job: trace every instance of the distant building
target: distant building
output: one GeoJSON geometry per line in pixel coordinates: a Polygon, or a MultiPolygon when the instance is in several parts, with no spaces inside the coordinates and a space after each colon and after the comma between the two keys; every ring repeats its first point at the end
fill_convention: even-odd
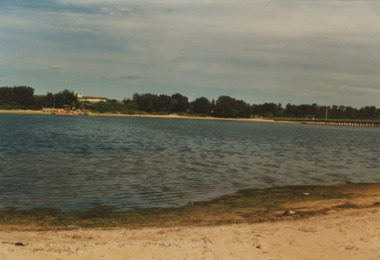
{"type": "Polygon", "coordinates": [[[83,96],[83,94],[81,93],[77,93],[77,98],[79,102],[89,102],[93,103],[98,102],[106,102],[107,100],[107,98],[101,97],[87,96],[83,96]]]}

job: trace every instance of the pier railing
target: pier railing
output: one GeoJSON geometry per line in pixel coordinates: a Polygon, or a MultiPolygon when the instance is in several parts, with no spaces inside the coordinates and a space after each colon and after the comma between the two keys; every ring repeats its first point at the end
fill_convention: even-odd
{"type": "Polygon", "coordinates": [[[349,126],[368,127],[380,127],[380,120],[362,120],[340,119],[327,119],[329,120],[321,119],[310,119],[290,118],[276,118],[275,121],[291,122],[296,123],[306,124],[321,125],[328,125],[345,126],[349,126]]]}

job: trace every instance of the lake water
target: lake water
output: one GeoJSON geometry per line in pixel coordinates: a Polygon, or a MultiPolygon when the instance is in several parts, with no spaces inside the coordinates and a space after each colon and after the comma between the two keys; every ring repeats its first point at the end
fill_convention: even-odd
{"type": "Polygon", "coordinates": [[[87,209],[99,204],[113,205],[122,210],[152,207],[163,207],[184,205],[191,201],[205,200],[242,189],[303,184],[331,184],[345,181],[358,182],[380,182],[380,128],[369,128],[225,121],[173,119],[33,115],[12,115],[0,114],[0,208],[12,206],[21,209],[45,207],[69,210],[87,209]]]}

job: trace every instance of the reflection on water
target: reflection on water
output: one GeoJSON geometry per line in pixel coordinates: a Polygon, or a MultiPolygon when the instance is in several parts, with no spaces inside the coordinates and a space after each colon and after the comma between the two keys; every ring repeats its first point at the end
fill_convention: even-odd
{"type": "Polygon", "coordinates": [[[96,204],[114,205],[122,210],[150,207],[159,207],[183,205],[191,201],[204,200],[245,188],[277,186],[300,184],[328,184],[345,181],[360,182],[379,182],[380,128],[363,128],[261,123],[171,119],[130,118],[21,115],[0,115],[0,208],[10,206],[19,208],[50,207],[68,210],[89,208],[96,204]]]}

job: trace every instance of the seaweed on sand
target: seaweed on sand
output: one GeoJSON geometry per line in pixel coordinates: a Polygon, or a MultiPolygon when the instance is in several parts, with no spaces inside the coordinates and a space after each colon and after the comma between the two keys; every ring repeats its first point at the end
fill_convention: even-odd
{"type": "MultiPolygon", "coordinates": [[[[129,227],[152,226],[197,225],[215,225],[232,223],[273,221],[290,218],[302,218],[325,213],[328,209],[316,211],[300,211],[295,208],[291,208],[284,206],[296,202],[341,199],[347,199],[361,196],[357,191],[375,187],[380,192],[379,184],[342,184],[329,186],[293,186],[259,189],[252,189],[242,190],[234,194],[220,197],[213,200],[193,203],[182,207],[172,208],[154,208],[129,211],[118,211],[115,207],[107,205],[97,205],[93,208],[83,211],[62,211],[54,209],[40,208],[28,210],[19,210],[15,208],[4,208],[0,210],[0,225],[32,226],[54,228],[93,227],[118,227],[125,226],[129,227]]],[[[341,210],[355,207],[351,206],[334,207],[333,210],[341,210]]]]}

